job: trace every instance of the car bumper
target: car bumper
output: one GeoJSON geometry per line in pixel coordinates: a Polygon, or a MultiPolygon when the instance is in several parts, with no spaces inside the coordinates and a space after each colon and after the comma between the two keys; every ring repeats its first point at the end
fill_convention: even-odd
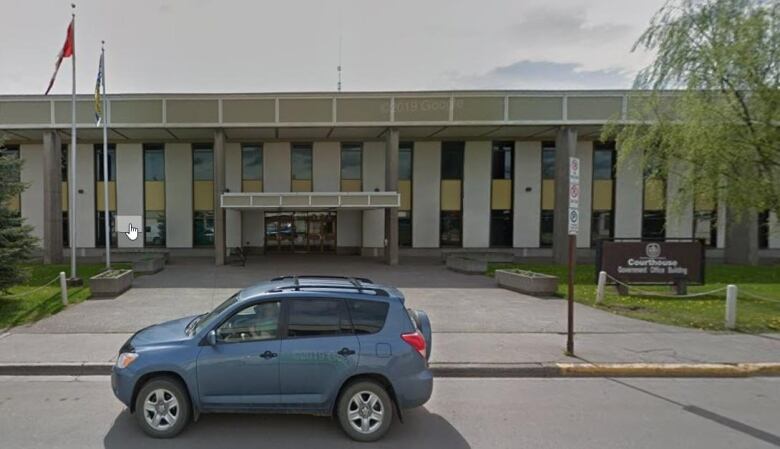
{"type": "Polygon", "coordinates": [[[111,374],[111,384],[114,395],[124,404],[129,407],[131,407],[132,397],[134,385],[134,377],[125,369],[118,369],[114,367],[111,374]]]}
{"type": "Polygon", "coordinates": [[[400,408],[411,408],[420,406],[426,403],[431,397],[433,386],[433,376],[429,368],[412,375],[403,377],[394,381],[394,386],[399,404],[400,408]]]}

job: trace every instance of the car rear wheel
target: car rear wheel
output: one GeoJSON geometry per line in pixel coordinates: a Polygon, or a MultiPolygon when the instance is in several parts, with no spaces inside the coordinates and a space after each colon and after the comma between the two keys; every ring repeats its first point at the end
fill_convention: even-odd
{"type": "Polygon", "coordinates": [[[361,381],[348,386],[340,397],[337,412],[340,424],[344,432],[351,438],[357,441],[368,442],[379,440],[386,434],[390,427],[393,417],[393,403],[383,386],[371,381],[361,381]]]}
{"type": "Polygon", "coordinates": [[[150,380],[141,388],[136,398],[135,413],[138,424],[145,433],[156,438],[172,438],[181,432],[189,422],[191,408],[189,398],[183,386],[179,381],[171,378],[164,377],[150,380]]]}

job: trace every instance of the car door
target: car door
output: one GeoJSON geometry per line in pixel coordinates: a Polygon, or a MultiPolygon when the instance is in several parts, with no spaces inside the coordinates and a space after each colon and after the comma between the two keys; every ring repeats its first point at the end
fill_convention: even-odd
{"type": "Polygon", "coordinates": [[[282,341],[281,353],[284,355],[280,365],[281,402],[295,408],[310,409],[322,409],[337,392],[344,380],[356,371],[359,357],[359,342],[352,329],[345,301],[337,298],[291,298],[284,301],[286,324],[286,333],[282,341]]]}
{"type": "Polygon", "coordinates": [[[281,308],[279,300],[250,304],[241,308],[216,328],[216,344],[203,346],[197,360],[197,374],[199,395],[202,406],[207,409],[269,408],[279,404],[279,358],[281,341],[279,331],[281,308]]]}

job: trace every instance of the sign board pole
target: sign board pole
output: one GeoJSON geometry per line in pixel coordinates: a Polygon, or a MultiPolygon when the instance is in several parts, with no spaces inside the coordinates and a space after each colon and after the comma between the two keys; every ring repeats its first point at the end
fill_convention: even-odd
{"type": "Polygon", "coordinates": [[[568,228],[568,287],[567,310],[567,333],[566,354],[570,356],[574,356],[574,282],[575,264],[576,238],[579,228],[579,208],[580,186],[579,180],[580,168],[580,163],[579,158],[573,157],[569,157],[569,193],[568,228]]]}

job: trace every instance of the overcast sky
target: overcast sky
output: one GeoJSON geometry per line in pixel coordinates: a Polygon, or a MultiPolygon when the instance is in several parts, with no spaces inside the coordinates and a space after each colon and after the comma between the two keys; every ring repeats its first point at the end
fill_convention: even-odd
{"type": "MultiPolygon", "coordinates": [[[[343,90],[544,89],[594,89],[630,87],[635,71],[647,62],[648,54],[631,54],[631,46],[664,0],[363,0],[79,0],[77,8],[78,92],[87,93],[93,91],[101,38],[106,40],[108,92],[231,92],[332,91],[336,89],[340,33],[342,42],[343,90]]],[[[70,18],[70,0],[0,0],[3,38],[0,42],[0,94],[41,94],[45,89],[70,18]]],[[[64,62],[52,93],[70,93],[70,60],[64,62]]]]}

